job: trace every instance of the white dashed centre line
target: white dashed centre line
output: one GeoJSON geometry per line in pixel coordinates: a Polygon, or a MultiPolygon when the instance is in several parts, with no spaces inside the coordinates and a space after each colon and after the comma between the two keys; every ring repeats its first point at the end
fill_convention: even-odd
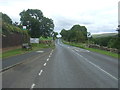
{"type": "Polygon", "coordinates": [[[46,60],[49,61],[49,58],[46,60]]]}
{"type": "Polygon", "coordinates": [[[50,57],[52,54],[53,53],[50,53],[50,57]]]}
{"type": "Polygon", "coordinates": [[[46,66],[46,63],[44,63],[44,66],[46,66]]]}
{"type": "Polygon", "coordinates": [[[39,76],[40,75],[41,75],[43,71],[44,70],[40,70],[39,76]]]}
{"type": "Polygon", "coordinates": [[[34,82],[31,87],[32,90],[35,86],[34,82]]]}
{"type": "Polygon", "coordinates": [[[53,53],[53,50],[52,51],[53,53]]]}

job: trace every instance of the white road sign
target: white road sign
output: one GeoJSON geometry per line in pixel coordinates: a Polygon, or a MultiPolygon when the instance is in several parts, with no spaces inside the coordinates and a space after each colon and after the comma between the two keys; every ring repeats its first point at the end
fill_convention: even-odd
{"type": "Polygon", "coordinates": [[[30,38],[30,43],[39,43],[39,38],[30,38]]]}
{"type": "Polygon", "coordinates": [[[91,37],[91,33],[89,32],[87,32],[87,37],[91,37]]]}

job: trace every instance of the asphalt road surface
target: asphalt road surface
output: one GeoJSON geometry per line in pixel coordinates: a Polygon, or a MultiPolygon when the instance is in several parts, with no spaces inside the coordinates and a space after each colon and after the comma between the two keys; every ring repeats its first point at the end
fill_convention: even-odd
{"type": "Polygon", "coordinates": [[[31,55],[29,57],[25,58],[23,57],[25,56],[21,56],[22,59],[26,59],[25,60],[24,63],[18,65],[12,68],[7,70],[2,73],[3,77],[3,88],[118,88],[118,60],[114,58],[104,55],[93,52],[75,47],[63,44],[61,41],[62,40],[56,40],[56,47],[55,49],[51,49],[35,52],[37,53],[35,56],[31,55]]]}

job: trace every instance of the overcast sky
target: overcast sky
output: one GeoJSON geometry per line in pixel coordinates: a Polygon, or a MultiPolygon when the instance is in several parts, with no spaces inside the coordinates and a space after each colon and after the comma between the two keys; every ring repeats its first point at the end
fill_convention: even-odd
{"type": "Polygon", "coordinates": [[[118,25],[118,1],[120,0],[0,0],[0,12],[7,14],[15,23],[15,21],[19,22],[20,18],[19,13],[23,11],[23,10],[32,9],[37,9],[41,10],[46,17],[53,19],[55,25],[55,29],[54,31],[60,32],[63,28],[68,30],[69,29],[74,25],[77,24],[86,26],[87,30],[92,33],[96,33],[117,32],[115,31],[118,25]]]}

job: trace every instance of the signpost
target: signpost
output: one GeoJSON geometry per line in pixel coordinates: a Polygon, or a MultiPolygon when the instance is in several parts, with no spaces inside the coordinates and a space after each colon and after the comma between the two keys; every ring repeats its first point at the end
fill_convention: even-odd
{"type": "Polygon", "coordinates": [[[26,30],[26,26],[23,26],[23,30],[26,30]]]}
{"type": "Polygon", "coordinates": [[[39,43],[39,38],[30,38],[30,43],[39,43]]]}
{"type": "Polygon", "coordinates": [[[30,43],[36,43],[38,48],[39,44],[39,38],[30,38],[30,43]]]}
{"type": "Polygon", "coordinates": [[[91,37],[91,33],[89,32],[87,32],[88,44],[88,48],[89,46],[89,38],[91,37]]]}

